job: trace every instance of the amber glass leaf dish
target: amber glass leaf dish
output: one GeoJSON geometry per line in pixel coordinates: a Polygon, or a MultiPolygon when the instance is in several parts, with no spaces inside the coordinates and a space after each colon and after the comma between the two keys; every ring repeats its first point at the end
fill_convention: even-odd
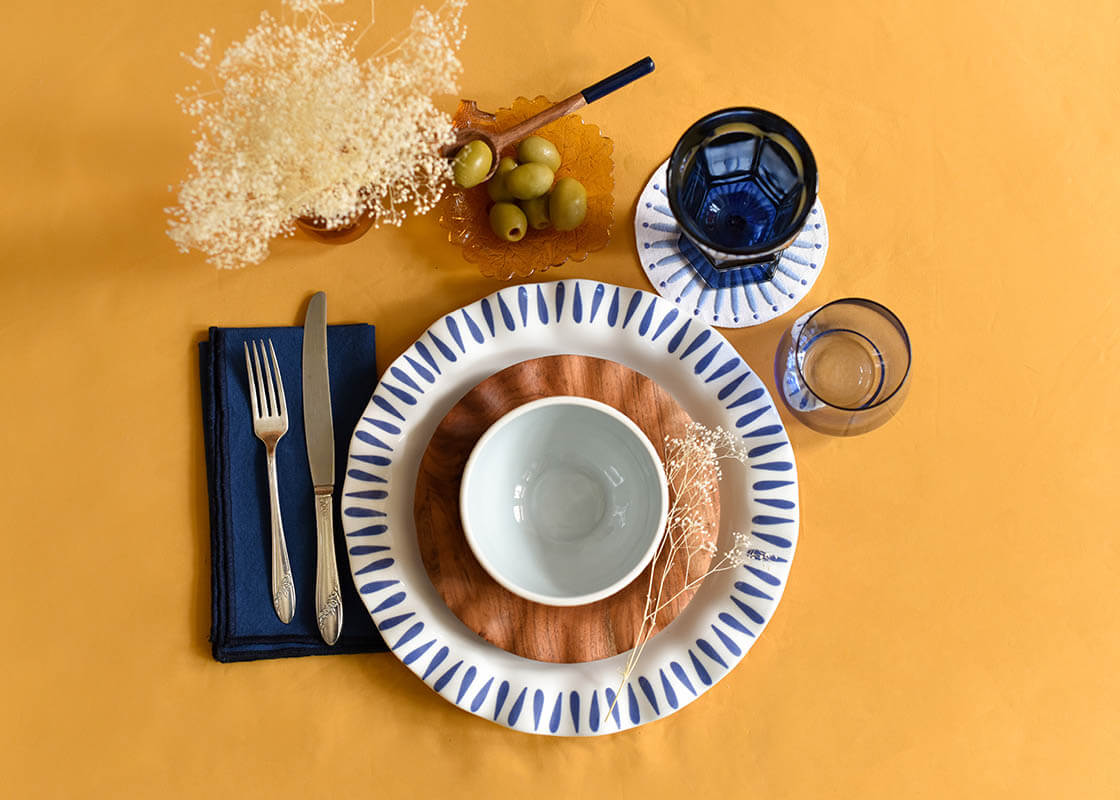
{"type": "MultiPolygon", "coordinates": [[[[450,188],[437,206],[439,223],[448,233],[449,242],[460,247],[464,260],[477,265],[484,276],[506,280],[515,276],[526,277],[570,261],[582,261],[608,244],[613,224],[613,143],[595,126],[572,114],[541,127],[536,133],[552,142],[561,153],[562,163],[555,178],[571,177],[580,181],[587,190],[587,216],[580,226],[571,231],[531,230],[519,242],[507,242],[497,237],[489,227],[488,213],[491,203],[484,184],[470,189],[450,188]]],[[[479,111],[473,101],[461,101],[454,118],[456,127],[492,131],[505,130],[554,103],[542,96],[531,100],[522,97],[515,100],[510,108],[502,108],[495,115],[479,111]]],[[[511,147],[499,155],[516,157],[511,147]]]]}

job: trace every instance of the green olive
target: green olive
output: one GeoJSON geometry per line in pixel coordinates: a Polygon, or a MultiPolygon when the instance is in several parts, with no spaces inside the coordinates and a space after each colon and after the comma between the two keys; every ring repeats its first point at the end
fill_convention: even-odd
{"type": "Polygon", "coordinates": [[[540,230],[550,227],[551,224],[549,216],[549,198],[546,194],[529,200],[520,201],[520,205],[524,212],[530,226],[536,230],[540,230]]]}
{"type": "Polygon", "coordinates": [[[487,190],[492,202],[511,202],[515,199],[508,189],[505,184],[505,175],[517,167],[517,162],[512,158],[507,156],[501,159],[493,177],[487,183],[487,190]]]}
{"type": "Polygon", "coordinates": [[[515,242],[521,240],[524,236],[528,227],[528,223],[524,213],[516,204],[505,202],[494,203],[490,210],[489,217],[491,228],[498,237],[506,241],[515,242]]]}
{"type": "Polygon", "coordinates": [[[546,165],[538,163],[526,163],[517,167],[505,176],[506,185],[509,190],[516,198],[524,200],[535,198],[547,193],[552,185],[554,174],[546,165]]]}
{"type": "Polygon", "coordinates": [[[549,212],[551,221],[557,230],[565,231],[574,229],[582,223],[586,215],[587,209],[587,195],[586,190],[580,182],[572,178],[566,177],[556,182],[549,199],[549,212]]]}
{"type": "Polygon", "coordinates": [[[554,144],[542,137],[534,135],[527,138],[520,143],[517,148],[518,160],[522,163],[540,163],[546,165],[554,172],[558,169],[561,163],[561,156],[554,144]]]}
{"type": "Polygon", "coordinates": [[[485,179],[490,170],[493,159],[493,155],[489,147],[481,140],[474,140],[463,146],[456,154],[452,166],[453,173],[456,184],[465,188],[470,188],[479,184],[485,179]]]}

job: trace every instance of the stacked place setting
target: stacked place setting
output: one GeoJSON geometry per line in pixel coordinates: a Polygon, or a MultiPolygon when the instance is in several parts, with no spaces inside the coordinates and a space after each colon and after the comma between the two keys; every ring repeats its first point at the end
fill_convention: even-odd
{"type": "MultiPolygon", "coordinates": [[[[520,731],[558,735],[593,735],[625,729],[666,716],[701,695],[741,660],[771,617],[784,589],[797,539],[798,518],[796,469],[788,437],[762,380],[715,329],[687,317],[666,300],[643,291],[584,279],[510,287],[443,316],[387,369],[353,433],[341,501],[351,571],[360,596],[391,651],[437,692],[460,708],[520,731]],[[446,493],[463,450],[473,448],[471,431],[458,436],[459,455],[440,454],[450,464],[424,464],[433,436],[449,437],[444,421],[462,399],[494,375],[528,361],[567,356],[601,359],[641,374],[666,392],[689,419],[712,431],[722,428],[742,444],[742,461],[724,462],[713,541],[718,551],[734,551],[742,563],[707,576],[669,625],[646,640],[639,659],[624,682],[628,651],[605,656],[602,639],[580,648],[544,647],[526,640],[554,635],[528,626],[510,630],[506,616],[461,619],[443,598],[455,582],[442,571],[463,559],[463,549],[442,556],[431,528],[450,525],[457,515],[445,493],[438,504],[427,495],[435,481],[446,493]],[[516,655],[518,649],[554,660],[516,655]],[[435,550],[438,572],[429,573],[435,550]]],[[[583,631],[614,631],[609,604],[581,621],[583,631]]],[[[489,403],[499,408],[526,394],[520,380],[489,403]]],[[[622,597],[639,610],[631,627],[641,624],[644,589],[639,583],[639,599],[622,597]]],[[[640,408],[654,393],[635,394],[624,408],[640,408]]],[[[536,619],[522,607],[519,620],[536,619]]],[[[493,600],[495,609],[507,611],[512,607],[493,600]]]]}

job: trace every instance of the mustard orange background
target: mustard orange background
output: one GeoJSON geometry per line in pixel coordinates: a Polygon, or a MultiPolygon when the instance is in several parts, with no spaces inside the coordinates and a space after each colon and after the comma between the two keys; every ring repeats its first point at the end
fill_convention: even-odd
{"type": "MultiPolygon", "coordinates": [[[[566,741],[517,734],[454,709],[387,654],[217,664],[209,658],[207,513],[195,345],[208,325],[296,324],[310,291],[327,290],[333,322],[374,321],[384,366],[440,314],[499,288],[458,257],[429,217],[332,249],[299,238],[281,243],[263,266],[218,273],[196,255],[180,256],[163,233],[169,185],[185,176],[192,127],[172,99],[195,76],[177,54],[212,26],[225,43],[253,24],[264,0],[57,2],[7,4],[0,30],[0,272],[2,276],[0,562],[0,794],[11,797],[1015,797],[1115,798],[1120,794],[1120,617],[1118,613],[1118,376],[1120,3],[670,1],[472,2],[461,92],[491,110],[520,94],[562,96],[648,53],[658,62],[655,74],[584,110],[616,143],[616,233],[606,250],[545,277],[591,277],[645,289],[631,230],[636,194],[688,123],[715,107],[752,103],[792,119],[815,147],[832,240],[826,268],[801,310],[840,296],[867,295],[894,308],[910,328],[917,358],[911,393],[900,415],[880,431],[849,440],[825,438],[789,421],[801,479],[802,535],[786,595],[769,627],[741,665],[704,697],[668,719],[613,737],[566,741]]],[[[786,318],[727,335],[772,388],[769,366],[786,318]]],[[[376,6],[378,41],[405,25],[412,3],[381,1],[376,6]]],[[[364,20],[369,8],[356,2],[342,12],[364,20]]]]}

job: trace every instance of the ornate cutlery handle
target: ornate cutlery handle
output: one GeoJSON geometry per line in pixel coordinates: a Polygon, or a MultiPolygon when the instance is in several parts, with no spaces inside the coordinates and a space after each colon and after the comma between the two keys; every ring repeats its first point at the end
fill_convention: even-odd
{"type": "Polygon", "coordinates": [[[271,583],[274,607],[279,618],[285,624],[289,624],[294,615],[296,597],[280,512],[275,447],[268,447],[267,452],[267,463],[271,516],[271,583]]]}
{"type": "Polygon", "coordinates": [[[342,601],[334,549],[332,488],[315,489],[316,498],[317,556],[316,589],[316,607],[318,627],[325,642],[329,645],[336,644],[342,628],[342,601]]]}

